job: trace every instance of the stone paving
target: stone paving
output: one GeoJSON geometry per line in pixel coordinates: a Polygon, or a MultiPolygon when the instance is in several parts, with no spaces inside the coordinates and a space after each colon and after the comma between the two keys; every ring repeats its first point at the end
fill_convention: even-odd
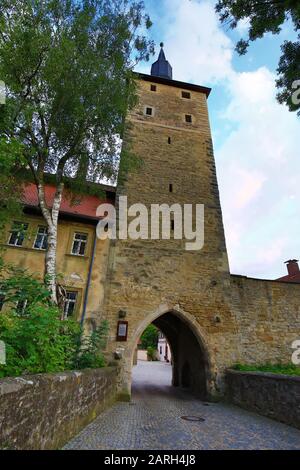
{"type": "Polygon", "coordinates": [[[133,386],[132,401],[128,403],[118,403],[103,413],[65,446],[65,449],[105,449],[110,450],[133,449],[166,450],[227,449],[300,449],[300,431],[296,429],[269,419],[227,404],[217,403],[206,403],[196,399],[186,391],[171,387],[171,366],[165,363],[140,361],[133,369],[133,386]],[[205,418],[205,422],[191,422],[185,421],[180,417],[189,415],[198,416],[205,418]]]}

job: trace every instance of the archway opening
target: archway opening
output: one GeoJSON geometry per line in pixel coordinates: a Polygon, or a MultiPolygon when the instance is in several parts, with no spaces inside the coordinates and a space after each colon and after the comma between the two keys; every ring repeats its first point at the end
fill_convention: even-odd
{"type": "MultiPolygon", "coordinates": [[[[170,385],[188,390],[202,399],[207,399],[208,389],[208,376],[209,366],[207,353],[201,339],[194,330],[193,326],[185,319],[176,312],[170,311],[153,320],[152,323],[158,330],[158,338],[156,346],[156,359],[169,365],[169,372],[158,365],[156,366],[145,365],[144,374],[147,374],[147,383],[151,380],[151,387],[155,386],[156,376],[155,371],[158,370],[169,374],[170,385]],[[165,339],[166,348],[162,351],[162,345],[159,340],[160,337],[165,339]],[[165,350],[169,353],[166,361],[165,350]]],[[[138,383],[136,371],[141,369],[142,365],[142,360],[147,361],[151,360],[145,353],[143,358],[135,356],[136,360],[132,361],[137,364],[138,368],[133,370],[133,377],[132,392],[134,393],[137,382],[138,383]]],[[[157,384],[161,386],[161,375],[157,384]]],[[[140,337],[138,342],[140,344],[140,337]]]]}

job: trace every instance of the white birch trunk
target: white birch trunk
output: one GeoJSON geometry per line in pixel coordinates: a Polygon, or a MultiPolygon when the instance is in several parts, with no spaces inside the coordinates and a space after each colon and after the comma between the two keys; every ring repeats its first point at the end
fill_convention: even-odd
{"type": "Polygon", "coordinates": [[[45,259],[45,276],[46,282],[51,294],[51,301],[56,304],[58,304],[56,284],[56,262],[57,240],[57,234],[58,218],[62,197],[64,184],[60,183],[57,188],[54,198],[52,209],[49,209],[46,203],[43,183],[38,185],[38,189],[39,201],[42,213],[47,224],[48,232],[48,244],[45,259]]]}

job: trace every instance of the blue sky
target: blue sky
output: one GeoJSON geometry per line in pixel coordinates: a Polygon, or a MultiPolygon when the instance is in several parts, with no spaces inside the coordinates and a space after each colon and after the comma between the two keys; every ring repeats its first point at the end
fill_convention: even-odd
{"type": "MultiPolygon", "coordinates": [[[[212,91],[208,102],[227,246],[231,272],[261,278],[274,278],[287,274],[283,262],[290,258],[300,258],[300,189],[299,180],[300,166],[299,151],[300,119],[276,101],[275,78],[282,40],[295,38],[291,25],[286,24],[279,36],[267,35],[250,46],[248,53],[242,58],[235,53],[234,46],[237,40],[246,34],[247,22],[242,22],[234,32],[221,26],[214,12],[215,0],[145,0],[146,9],[154,23],[150,33],[157,45],[157,54],[161,40],[165,43],[165,53],[173,68],[173,78],[211,87],[212,91]]],[[[150,64],[140,63],[135,70],[150,73],[150,64]]]]}

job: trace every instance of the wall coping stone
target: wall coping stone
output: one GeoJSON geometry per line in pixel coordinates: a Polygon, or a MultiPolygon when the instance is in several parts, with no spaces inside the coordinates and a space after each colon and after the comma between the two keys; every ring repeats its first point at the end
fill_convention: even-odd
{"type": "Polygon", "coordinates": [[[293,381],[298,382],[300,383],[300,376],[289,375],[285,374],[281,374],[269,372],[259,371],[241,371],[228,368],[230,369],[226,369],[226,373],[238,375],[247,375],[260,377],[268,379],[285,380],[289,380],[293,381]]]}

